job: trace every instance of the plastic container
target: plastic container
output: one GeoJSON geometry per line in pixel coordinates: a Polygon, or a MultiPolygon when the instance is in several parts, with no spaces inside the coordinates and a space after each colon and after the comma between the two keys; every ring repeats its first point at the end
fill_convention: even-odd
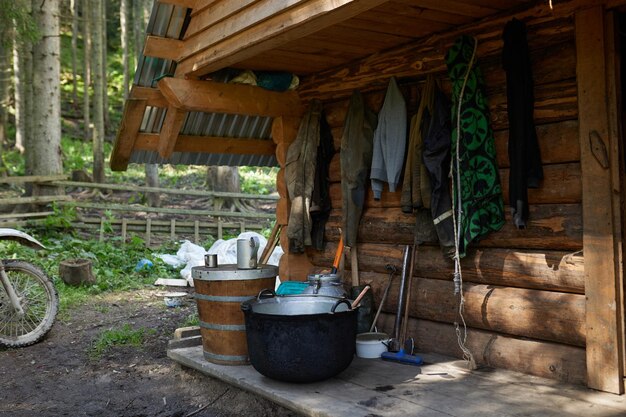
{"type": "Polygon", "coordinates": [[[173,293],[168,293],[164,294],[164,302],[166,306],[172,308],[176,307],[180,307],[183,303],[184,298],[188,295],[184,292],[171,292],[173,293]]]}
{"type": "Polygon", "coordinates": [[[389,340],[389,336],[385,333],[376,332],[360,333],[356,337],[356,353],[357,357],[369,359],[380,358],[383,352],[387,351],[387,344],[389,340]]]}

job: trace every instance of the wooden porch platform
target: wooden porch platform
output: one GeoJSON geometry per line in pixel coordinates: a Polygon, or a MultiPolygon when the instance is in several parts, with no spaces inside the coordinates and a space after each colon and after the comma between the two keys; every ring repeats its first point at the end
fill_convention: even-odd
{"type": "Polygon", "coordinates": [[[560,384],[554,381],[503,370],[483,369],[471,372],[466,369],[464,362],[438,355],[422,355],[426,364],[418,367],[356,357],[348,369],[336,377],[319,383],[307,384],[294,384],[275,381],[261,375],[251,366],[221,366],[204,361],[201,346],[197,346],[174,348],[168,349],[168,356],[178,363],[263,397],[306,416],[323,417],[390,417],[394,416],[445,417],[457,417],[478,416],[482,417],[533,416],[582,416],[621,417],[626,416],[626,397],[603,393],[580,387],[560,384]]]}

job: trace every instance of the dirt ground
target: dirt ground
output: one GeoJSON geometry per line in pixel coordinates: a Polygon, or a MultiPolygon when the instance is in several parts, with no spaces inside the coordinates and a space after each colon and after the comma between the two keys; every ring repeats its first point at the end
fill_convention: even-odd
{"type": "Polygon", "coordinates": [[[180,417],[234,416],[277,417],[297,416],[297,414],[256,396],[177,364],[166,357],[166,346],[173,333],[197,307],[190,297],[181,308],[167,308],[158,294],[163,289],[155,289],[97,297],[91,302],[61,314],[47,338],[38,344],[25,348],[0,351],[0,416],[21,417],[85,416],[148,417],[157,416],[180,417]],[[107,329],[120,327],[126,322],[135,329],[146,328],[146,336],[142,347],[118,346],[109,348],[100,358],[93,356],[92,343],[107,329]]]}

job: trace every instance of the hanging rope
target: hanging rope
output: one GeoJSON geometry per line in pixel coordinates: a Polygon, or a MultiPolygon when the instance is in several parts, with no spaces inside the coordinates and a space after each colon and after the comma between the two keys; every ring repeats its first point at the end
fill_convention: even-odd
{"type": "Polygon", "coordinates": [[[462,270],[460,262],[460,242],[462,231],[461,229],[463,212],[462,207],[462,198],[460,190],[461,184],[460,168],[461,114],[463,100],[468,79],[475,60],[477,45],[477,41],[474,37],[474,46],[472,54],[459,95],[458,102],[456,125],[456,146],[454,158],[455,176],[451,165],[450,175],[453,181],[453,188],[456,192],[456,195],[452,202],[453,207],[452,214],[454,229],[455,250],[454,259],[454,276],[453,281],[455,286],[454,293],[459,295],[459,302],[458,311],[463,327],[463,331],[461,331],[458,321],[454,323],[458,344],[463,353],[463,358],[467,361],[469,369],[476,369],[475,361],[472,354],[466,345],[467,335],[467,328],[463,313],[465,301],[463,291],[463,287],[462,270]]]}

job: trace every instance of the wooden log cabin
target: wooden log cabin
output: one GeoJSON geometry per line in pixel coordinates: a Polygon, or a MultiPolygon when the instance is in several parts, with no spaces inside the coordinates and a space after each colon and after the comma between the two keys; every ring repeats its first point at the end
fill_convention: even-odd
{"type": "MultiPolygon", "coordinates": [[[[467,346],[477,363],[515,370],[622,395],[625,370],[623,250],[624,216],[623,56],[626,46],[622,37],[624,0],[305,0],[158,0],[155,4],[142,57],[111,158],[113,170],[124,170],[130,162],[284,166],[287,149],[296,135],[301,116],[312,98],[321,100],[334,137],[336,152],[331,164],[331,190],[333,209],[326,231],[326,250],[290,255],[285,234],[280,239],[285,253],[280,264],[281,279],[304,280],[310,271],[331,265],[338,244],[341,221],[340,142],[349,96],[354,89],[363,92],[368,106],[378,113],[390,76],[397,77],[410,111],[414,111],[424,79],[432,73],[450,93],[443,55],[459,35],[466,34],[478,39],[478,63],[485,77],[504,198],[507,202],[509,166],[506,82],[501,60],[503,26],[514,17],[526,23],[533,70],[536,124],[545,176],[540,188],[529,190],[530,218],[527,229],[518,231],[507,217],[505,227],[472,246],[463,261],[467,346]],[[253,86],[219,83],[214,74],[225,68],[292,72],[301,81],[296,91],[274,92],[253,86]],[[236,135],[210,127],[212,119],[229,116],[240,117],[236,135]],[[262,127],[239,127],[252,121],[262,127]]],[[[409,334],[415,337],[418,349],[461,357],[453,322],[457,322],[458,299],[453,293],[452,263],[444,258],[436,242],[420,245],[412,278],[409,334]]],[[[385,192],[379,202],[368,192],[358,235],[358,269],[361,283],[371,283],[378,303],[387,281],[386,264],[401,266],[403,245],[412,244],[414,217],[400,212],[400,193],[385,192]]],[[[286,226],[290,205],[282,168],[278,175],[277,221],[286,226]]],[[[396,306],[399,280],[395,281],[384,310],[383,328],[391,329],[396,306]]]]}

